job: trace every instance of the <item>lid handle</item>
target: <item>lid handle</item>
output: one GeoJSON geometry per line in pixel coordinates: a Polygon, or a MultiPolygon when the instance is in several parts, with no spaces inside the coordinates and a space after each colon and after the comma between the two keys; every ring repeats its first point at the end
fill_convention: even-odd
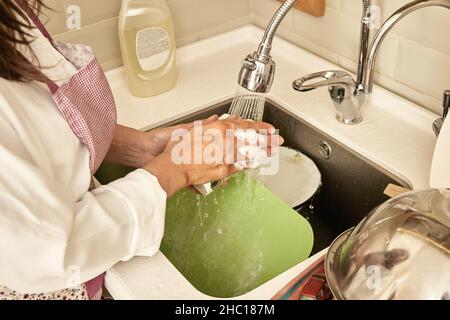
{"type": "Polygon", "coordinates": [[[443,116],[445,119],[448,114],[450,106],[450,90],[445,90],[443,96],[443,107],[444,109],[443,116]]]}

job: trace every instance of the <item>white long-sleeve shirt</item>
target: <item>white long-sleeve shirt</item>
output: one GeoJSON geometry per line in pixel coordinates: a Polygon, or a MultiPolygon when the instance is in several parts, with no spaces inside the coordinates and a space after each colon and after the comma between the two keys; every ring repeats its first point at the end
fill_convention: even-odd
{"type": "MultiPolygon", "coordinates": [[[[150,256],[157,252],[163,235],[166,194],[154,176],[143,170],[137,170],[122,179],[88,192],[91,178],[89,167],[89,152],[74,134],[54,103],[47,87],[37,83],[23,83],[10,81],[0,78],[0,285],[25,293],[44,293],[67,288],[94,278],[119,261],[127,260],[137,255],[150,256]]],[[[31,46],[45,74],[57,83],[64,83],[77,71],[63,56],[62,57],[38,31],[33,32],[38,37],[31,46]]]]}

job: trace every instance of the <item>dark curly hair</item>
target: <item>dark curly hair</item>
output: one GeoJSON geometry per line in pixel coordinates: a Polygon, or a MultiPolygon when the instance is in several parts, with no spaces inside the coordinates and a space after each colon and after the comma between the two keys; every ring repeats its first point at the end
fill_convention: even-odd
{"type": "Polygon", "coordinates": [[[28,17],[19,5],[19,1],[26,5],[30,9],[37,13],[40,13],[42,7],[46,7],[43,0],[0,0],[0,77],[8,80],[12,80],[26,82],[32,81],[36,79],[37,75],[36,69],[30,64],[24,63],[23,56],[18,52],[17,47],[21,45],[29,46],[32,39],[28,33],[34,27],[29,21],[28,17]]]}

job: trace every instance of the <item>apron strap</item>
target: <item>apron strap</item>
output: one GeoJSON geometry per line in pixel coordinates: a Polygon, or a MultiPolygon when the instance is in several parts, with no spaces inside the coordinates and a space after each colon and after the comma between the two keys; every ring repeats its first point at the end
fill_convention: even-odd
{"type": "Polygon", "coordinates": [[[15,0],[16,4],[24,11],[39,30],[53,45],[53,39],[39,18],[33,10],[27,4],[24,0],[15,0]]]}
{"type": "Polygon", "coordinates": [[[19,59],[22,60],[22,64],[27,65],[31,68],[35,69],[36,73],[36,75],[33,80],[46,84],[52,94],[52,95],[56,93],[58,91],[59,87],[56,83],[47,77],[40,69],[36,67],[27,59],[19,52],[18,51],[19,59]]]}

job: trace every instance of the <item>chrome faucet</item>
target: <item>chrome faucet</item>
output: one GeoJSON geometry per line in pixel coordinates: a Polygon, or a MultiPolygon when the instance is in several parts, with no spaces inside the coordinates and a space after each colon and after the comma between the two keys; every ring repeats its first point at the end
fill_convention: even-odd
{"type": "Polygon", "coordinates": [[[272,44],[277,30],[279,26],[289,11],[295,4],[298,0],[286,0],[281,6],[275,14],[267,27],[263,38],[256,52],[247,56],[244,60],[239,74],[238,83],[240,86],[252,92],[263,93],[267,93],[270,91],[274,78],[276,65],[270,54],[272,48],[272,44]]]}
{"type": "Polygon", "coordinates": [[[305,92],[313,90],[324,86],[328,87],[329,93],[336,109],[336,117],[338,121],[347,124],[356,124],[362,121],[361,107],[366,97],[361,93],[362,89],[361,85],[365,76],[367,68],[367,58],[369,50],[369,45],[371,33],[372,15],[372,0],[362,0],[363,9],[362,13],[361,26],[360,45],[358,63],[357,78],[355,82],[352,75],[344,71],[338,71],[332,70],[310,74],[293,82],[293,88],[298,91],[305,92]],[[322,81],[311,83],[311,80],[321,79],[322,81]]]}
{"type": "Polygon", "coordinates": [[[364,70],[361,84],[362,86],[361,90],[366,94],[370,94],[373,89],[375,65],[381,45],[388,34],[399,21],[410,14],[420,9],[435,6],[450,9],[450,0],[418,0],[407,4],[398,10],[389,18],[386,21],[382,26],[374,38],[371,45],[364,70]]]}
{"type": "Polygon", "coordinates": [[[411,13],[426,7],[436,6],[450,9],[450,0],[418,0],[407,4],[399,9],[385,21],[371,43],[369,48],[370,26],[372,15],[371,4],[371,0],[363,0],[363,14],[361,32],[361,39],[357,79],[355,82],[349,73],[342,71],[328,71],[316,73],[302,78],[295,81],[293,85],[295,90],[303,92],[308,91],[324,86],[328,86],[330,95],[336,107],[338,120],[347,124],[355,124],[362,121],[362,117],[360,109],[364,101],[364,96],[373,92],[375,65],[380,47],[387,35],[398,22],[411,13]],[[322,81],[310,84],[306,83],[316,79],[322,79],[322,81]]]}

